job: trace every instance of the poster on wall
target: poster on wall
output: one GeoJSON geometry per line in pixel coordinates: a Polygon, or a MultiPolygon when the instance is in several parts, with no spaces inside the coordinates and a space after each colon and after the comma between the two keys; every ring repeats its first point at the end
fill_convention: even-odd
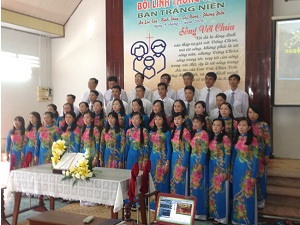
{"type": "Polygon", "coordinates": [[[124,34],[124,72],[125,88],[127,91],[135,87],[134,79],[134,75],[139,72],[145,75],[145,80],[144,85],[153,90],[157,89],[157,85],[160,81],[160,76],[164,73],[170,74],[172,78],[170,86],[176,91],[184,86],[182,76],[186,72],[192,72],[195,77],[193,85],[199,89],[205,86],[204,82],[205,74],[212,71],[217,74],[218,79],[215,85],[224,91],[229,89],[228,76],[234,73],[241,75],[240,89],[244,89],[245,83],[245,32],[246,10],[246,0],[140,0],[123,0],[124,34]]]}

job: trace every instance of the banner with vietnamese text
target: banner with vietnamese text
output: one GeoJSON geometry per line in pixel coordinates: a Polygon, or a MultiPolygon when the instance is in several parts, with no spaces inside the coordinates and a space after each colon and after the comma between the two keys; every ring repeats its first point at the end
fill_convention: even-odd
{"type": "Polygon", "coordinates": [[[245,34],[246,12],[246,0],[152,0],[123,0],[124,32],[124,72],[125,88],[127,91],[135,87],[134,76],[137,72],[143,73],[146,77],[144,85],[155,91],[160,80],[160,76],[164,73],[168,73],[172,76],[171,86],[175,91],[183,87],[182,74],[188,71],[192,72],[195,76],[194,86],[199,89],[205,86],[204,79],[206,73],[212,71],[218,75],[218,79],[215,85],[224,91],[229,89],[228,76],[234,73],[240,74],[241,78],[240,88],[244,90],[245,82],[245,34]]]}

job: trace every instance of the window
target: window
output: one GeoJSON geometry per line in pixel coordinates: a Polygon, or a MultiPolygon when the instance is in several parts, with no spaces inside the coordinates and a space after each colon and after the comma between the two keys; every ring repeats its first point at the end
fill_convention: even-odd
{"type": "Polygon", "coordinates": [[[31,78],[32,72],[32,68],[39,68],[40,64],[39,59],[39,57],[6,52],[1,51],[1,81],[25,81],[31,78]]]}

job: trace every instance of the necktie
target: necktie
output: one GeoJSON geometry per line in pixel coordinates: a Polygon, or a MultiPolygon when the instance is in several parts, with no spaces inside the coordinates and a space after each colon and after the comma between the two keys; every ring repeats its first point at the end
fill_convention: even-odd
{"type": "Polygon", "coordinates": [[[205,104],[206,102],[206,112],[210,113],[209,112],[209,103],[210,93],[210,89],[207,89],[207,94],[205,104]]]}
{"type": "Polygon", "coordinates": [[[232,92],[231,96],[230,103],[233,109],[234,100],[236,100],[234,98],[235,92],[232,92]]]}
{"type": "Polygon", "coordinates": [[[187,103],[187,114],[189,117],[190,109],[190,103],[187,103]]]}
{"type": "Polygon", "coordinates": [[[111,101],[113,101],[113,96],[111,92],[110,102],[111,101]]]}
{"type": "Polygon", "coordinates": [[[91,104],[90,109],[92,113],[93,111],[93,104],[91,104]]]}

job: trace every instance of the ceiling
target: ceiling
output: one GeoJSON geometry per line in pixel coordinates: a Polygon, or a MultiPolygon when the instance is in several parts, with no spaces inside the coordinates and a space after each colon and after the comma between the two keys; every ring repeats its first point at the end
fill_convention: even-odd
{"type": "Polygon", "coordinates": [[[78,6],[82,0],[1,0],[1,8],[9,10],[15,12],[27,15],[44,20],[56,23],[61,25],[65,25],[71,16],[78,6]]]}
{"type": "MultiPolygon", "coordinates": [[[[23,15],[29,16],[39,20],[44,21],[51,22],[63,26],[65,26],[69,19],[80,4],[82,0],[1,0],[1,8],[18,14],[23,15]]],[[[2,21],[2,26],[5,27],[16,29],[16,25],[5,22],[2,21]]],[[[27,27],[20,27],[19,25],[18,30],[28,31],[27,27]]],[[[41,34],[37,30],[36,33],[41,34]]]]}

